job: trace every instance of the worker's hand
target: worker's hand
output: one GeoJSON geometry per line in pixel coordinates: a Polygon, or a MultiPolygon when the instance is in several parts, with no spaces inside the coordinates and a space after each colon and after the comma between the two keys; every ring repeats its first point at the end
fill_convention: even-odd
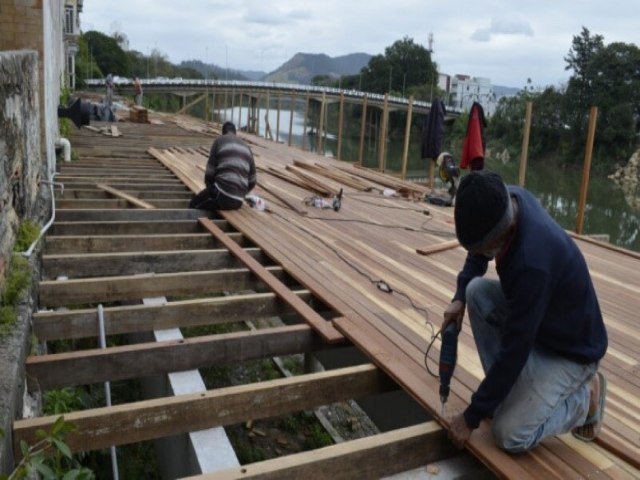
{"type": "Polygon", "coordinates": [[[441,330],[444,331],[447,325],[452,322],[455,322],[459,331],[462,326],[463,319],[465,312],[465,304],[459,300],[455,300],[445,309],[444,314],[444,320],[441,327],[441,330]]]}
{"type": "Polygon", "coordinates": [[[463,415],[459,414],[452,418],[450,424],[450,428],[448,436],[456,448],[462,449],[468,440],[470,436],[472,431],[467,425],[463,415]]]}

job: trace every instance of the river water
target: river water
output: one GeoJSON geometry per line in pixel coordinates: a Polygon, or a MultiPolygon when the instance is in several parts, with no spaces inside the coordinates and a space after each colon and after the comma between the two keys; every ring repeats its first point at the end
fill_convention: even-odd
{"type": "MultiPolygon", "coordinates": [[[[606,234],[613,245],[640,252],[640,211],[631,207],[627,202],[622,191],[605,175],[597,175],[592,172],[590,176],[583,229],[583,234],[606,234]]],[[[552,217],[565,229],[575,231],[582,169],[560,169],[529,160],[524,186],[535,194],[552,217]]],[[[420,159],[420,137],[413,134],[409,148],[408,177],[424,181],[427,175],[428,167],[427,161],[420,159]]],[[[341,158],[347,161],[357,161],[359,149],[359,134],[355,125],[350,128],[347,121],[342,142],[341,158]]],[[[489,158],[485,163],[486,167],[499,173],[507,183],[518,183],[519,157],[506,163],[489,158]]],[[[385,171],[392,174],[400,172],[403,146],[403,138],[388,140],[385,171]]],[[[292,130],[292,145],[300,148],[303,143],[303,115],[295,111],[292,130]]],[[[324,156],[337,157],[337,140],[335,133],[338,125],[332,126],[330,121],[329,131],[324,142],[324,156]]],[[[377,147],[372,139],[366,139],[363,165],[371,167],[378,167],[377,147]]],[[[279,141],[288,144],[290,111],[281,109],[279,123],[279,141]]],[[[237,107],[233,113],[229,110],[218,111],[219,119],[237,121],[239,113],[237,107]]],[[[273,138],[276,139],[277,112],[271,109],[268,116],[273,138]]],[[[318,138],[314,135],[307,135],[304,149],[315,151],[318,138]]],[[[264,110],[261,110],[260,135],[265,136],[264,110]]],[[[243,107],[242,124],[246,123],[247,109],[243,107]]],[[[455,158],[459,158],[461,152],[451,152],[455,158]]]]}

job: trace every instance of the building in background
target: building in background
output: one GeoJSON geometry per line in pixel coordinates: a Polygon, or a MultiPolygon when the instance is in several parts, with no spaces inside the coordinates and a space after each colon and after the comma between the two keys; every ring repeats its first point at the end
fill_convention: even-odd
{"type": "Polygon", "coordinates": [[[449,95],[447,104],[463,110],[469,110],[474,102],[480,103],[483,107],[485,113],[490,114],[495,110],[496,100],[491,83],[490,78],[480,77],[473,77],[466,75],[456,74],[451,78],[449,95]]]}
{"type": "Polygon", "coordinates": [[[65,61],[66,86],[75,91],[76,78],[75,58],[79,48],[78,41],[80,34],[80,24],[79,15],[82,11],[83,4],[83,0],[65,0],[65,14],[64,29],[65,61]]]}
{"type": "Polygon", "coordinates": [[[38,66],[37,71],[41,132],[41,147],[48,166],[48,170],[52,171],[55,167],[55,148],[60,140],[57,112],[61,93],[64,87],[74,88],[75,82],[75,57],[80,32],[78,15],[82,10],[83,0],[0,0],[0,51],[8,51],[31,50],[37,53],[38,66]]]}

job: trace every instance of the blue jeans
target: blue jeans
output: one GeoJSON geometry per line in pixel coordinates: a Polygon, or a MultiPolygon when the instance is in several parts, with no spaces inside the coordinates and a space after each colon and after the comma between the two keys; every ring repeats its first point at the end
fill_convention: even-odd
{"type": "MultiPolygon", "coordinates": [[[[521,452],[534,447],[546,437],[564,433],[585,422],[589,404],[590,382],[597,370],[597,363],[581,364],[534,347],[519,377],[507,396],[494,412],[492,432],[498,446],[509,452],[521,452]]],[[[470,282],[466,291],[466,303],[474,338],[485,374],[497,358],[500,349],[503,327],[507,317],[507,303],[499,281],[477,277],[470,282]]]]}

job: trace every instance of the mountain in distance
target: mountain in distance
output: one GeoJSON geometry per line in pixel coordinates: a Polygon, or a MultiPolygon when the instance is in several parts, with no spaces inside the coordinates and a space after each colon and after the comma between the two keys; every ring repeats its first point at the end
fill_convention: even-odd
{"type": "Polygon", "coordinates": [[[182,61],[179,67],[191,68],[197,71],[206,78],[213,78],[235,80],[247,80],[302,84],[310,85],[314,77],[318,75],[327,75],[337,78],[343,75],[351,75],[359,73],[362,67],[367,65],[372,56],[365,53],[356,53],[332,58],[325,54],[316,54],[298,53],[273,72],[267,74],[261,71],[229,70],[214,64],[206,64],[199,60],[182,61]]]}
{"type": "Polygon", "coordinates": [[[506,86],[492,85],[493,91],[497,98],[499,98],[505,96],[513,96],[518,94],[522,89],[523,88],[509,87],[506,86]]]}
{"type": "MultiPolygon", "coordinates": [[[[355,53],[331,58],[325,54],[296,53],[292,58],[270,73],[252,70],[229,70],[214,64],[206,64],[199,60],[182,61],[180,66],[194,69],[205,77],[222,79],[252,81],[262,81],[310,85],[314,77],[318,75],[326,75],[337,78],[343,75],[354,75],[359,73],[362,68],[368,64],[372,56],[365,53],[355,53]]],[[[498,99],[504,96],[513,96],[522,90],[521,88],[493,85],[493,91],[498,99]]]]}
{"type": "Polygon", "coordinates": [[[311,84],[314,77],[318,75],[326,75],[337,78],[343,75],[353,75],[359,73],[362,68],[368,64],[373,55],[363,53],[354,53],[336,57],[330,57],[324,54],[296,53],[293,57],[277,69],[264,76],[263,81],[302,84],[311,84]]]}
{"type": "Polygon", "coordinates": [[[189,60],[187,61],[182,61],[179,66],[185,68],[190,68],[200,73],[205,78],[213,78],[235,80],[259,80],[263,78],[266,72],[232,70],[213,64],[206,64],[199,60],[189,60]]]}

